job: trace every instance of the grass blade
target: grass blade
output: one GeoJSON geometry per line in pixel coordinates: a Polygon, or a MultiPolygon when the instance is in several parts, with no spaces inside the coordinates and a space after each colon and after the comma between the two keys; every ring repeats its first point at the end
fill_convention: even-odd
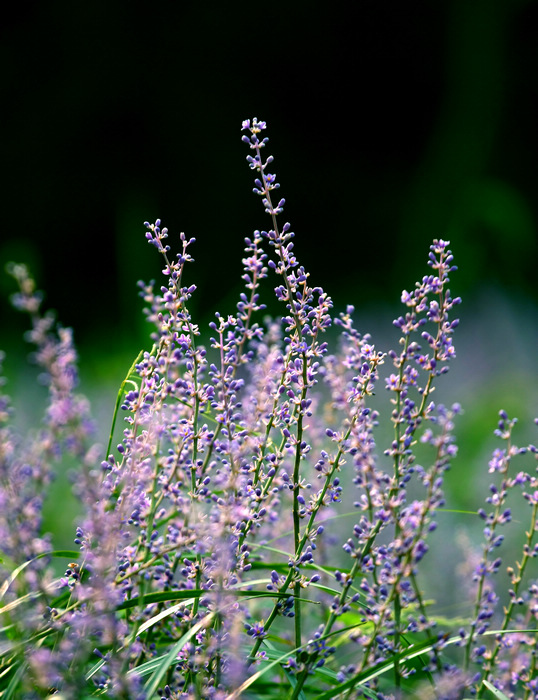
{"type": "MultiPolygon", "coordinates": [[[[148,697],[151,697],[157,690],[163,678],[169,667],[175,663],[178,654],[188,641],[202,629],[207,626],[214,616],[214,613],[208,613],[201,621],[196,624],[177,641],[163,657],[160,657],[160,661],[152,674],[145,684],[144,689],[148,697]]],[[[140,674],[141,667],[133,671],[140,674]]]]}

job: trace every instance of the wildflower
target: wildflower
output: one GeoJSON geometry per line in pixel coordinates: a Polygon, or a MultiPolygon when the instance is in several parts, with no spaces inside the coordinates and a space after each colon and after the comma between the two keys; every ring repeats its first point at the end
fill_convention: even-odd
{"type": "Polygon", "coordinates": [[[312,693],[383,696],[385,686],[418,688],[426,673],[445,698],[478,693],[483,679],[510,693],[533,693],[536,665],[531,627],[538,618],[538,585],[526,575],[529,560],[537,557],[538,479],[526,469],[511,470],[514,460],[538,458],[537,447],[518,448],[511,439],[516,422],[501,410],[495,434],[505,443],[493,453],[489,465],[492,481],[480,518],[484,543],[479,553],[469,545],[462,590],[475,594],[471,623],[448,632],[424,599],[420,577],[438,531],[438,511],[445,505],[444,478],[458,452],[453,432],[462,407],[433,401],[433,393],[456,354],[453,335],[459,321],[451,316],[460,301],[447,288],[454,268],[448,241],[434,240],[427,259],[431,271],[400,297],[405,309],[393,323],[400,335],[398,350],[382,351],[355,327],[353,306],[334,314],[332,300],[297,259],[290,223],[279,223],[285,207],[270,156],[264,157],[266,122],[248,118],[241,124],[255,189],[271,222],[269,231],[255,231],[245,242],[241,276],[244,286],[234,309],[214,314],[206,344],[189,308],[197,287],[187,281],[194,239],[179,234],[179,252],[174,254],[174,238],[160,220],[145,223],[145,238],[162,259],[162,283],[138,283],[154,347],[139,353],[121,386],[106,453],[90,443],[93,434],[88,402],[76,392],[77,372],[72,333],[41,312],[42,298],[24,266],[11,266],[19,287],[13,303],[31,318],[30,334],[50,397],[41,429],[25,441],[12,430],[10,399],[0,392],[0,543],[4,578],[0,587],[1,611],[8,640],[0,646],[3,665],[0,688],[41,698],[55,692],[70,697],[203,697],[234,700],[244,693],[258,694],[262,676],[280,667],[294,676],[290,698],[312,693]],[[53,476],[53,464],[66,452],[79,464],[75,488],[83,509],[73,534],[74,548],[57,579],[49,563],[55,553],[41,526],[44,494],[53,476]],[[514,521],[510,492],[522,498],[531,522],[517,560],[507,567],[509,586],[502,611],[498,580],[506,554],[503,530],[514,521]],[[376,428],[382,417],[369,403],[381,379],[390,394],[392,436],[378,449],[376,428]],[[262,319],[261,283],[272,274],[281,318],[262,319]],[[459,669],[444,653],[453,644],[463,661],[459,669]],[[114,440],[116,415],[124,417],[123,432],[114,440]],[[423,668],[415,667],[416,649],[423,649],[423,668]],[[387,377],[380,377],[384,362],[391,362],[387,377]],[[333,345],[328,329],[339,336],[333,345]]]}

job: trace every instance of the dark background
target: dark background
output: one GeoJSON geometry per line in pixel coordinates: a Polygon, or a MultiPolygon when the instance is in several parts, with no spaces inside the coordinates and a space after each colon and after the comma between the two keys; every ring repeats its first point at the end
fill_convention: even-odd
{"type": "MultiPolygon", "coordinates": [[[[469,299],[486,288],[536,301],[537,207],[538,4],[529,0],[418,0],[413,2],[360,0],[293,0],[257,3],[183,1],[74,3],[58,1],[13,3],[0,28],[2,224],[0,262],[27,261],[63,323],[74,327],[77,341],[106,351],[119,342],[139,344],[143,327],[135,281],[159,276],[160,256],[145,242],[143,221],[161,218],[171,231],[171,246],[181,230],[197,238],[190,280],[200,288],[193,302],[195,312],[232,311],[239,286],[243,237],[271,225],[258,198],[251,193],[253,175],[244,161],[249,149],[240,141],[241,120],[255,116],[268,122],[269,147],[287,205],[282,219],[292,222],[299,259],[340,305],[386,303],[424,274],[429,244],[434,237],[449,238],[460,269],[452,284],[455,292],[469,299]]],[[[5,301],[13,283],[1,273],[3,339],[20,326],[5,301]]]]}

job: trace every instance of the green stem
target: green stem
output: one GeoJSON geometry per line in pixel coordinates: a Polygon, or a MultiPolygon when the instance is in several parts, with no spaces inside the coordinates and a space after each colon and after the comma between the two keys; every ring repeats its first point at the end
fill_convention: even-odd
{"type": "MultiPolygon", "coordinates": [[[[515,605],[516,606],[519,591],[523,578],[527,564],[532,555],[534,534],[538,517],[538,504],[534,503],[532,510],[529,529],[526,533],[526,541],[523,549],[522,562],[516,562],[518,573],[512,575],[513,593],[510,597],[510,601],[508,605],[505,609],[505,614],[501,630],[506,631],[510,622],[515,605]]],[[[501,649],[501,645],[500,641],[496,641],[496,645],[484,670],[483,680],[488,680],[495,666],[496,658],[501,649]]]]}
{"type": "MultiPolygon", "coordinates": [[[[303,535],[295,549],[295,562],[299,559],[312,531],[313,525],[319,511],[323,504],[326,493],[331,482],[335,472],[339,469],[340,460],[344,454],[342,448],[339,448],[332,467],[326,478],[322,489],[318,495],[317,502],[313,505],[311,514],[305,529],[303,535]]],[[[278,592],[281,594],[287,591],[295,575],[295,568],[290,566],[290,570],[284,582],[280,587],[278,592]]],[[[264,625],[265,632],[269,630],[280,609],[276,603],[271,612],[264,625]]],[[[248,663],[251,664],[254,660],[263,640],[257,639],[248,658],[248,663]]],[[[356,415],[355,415],[341,443],[346,442],[356,421],[356,415]]],[[[380,527],[381,521],[378,521],[376,526],[378,531],[380,527]]],[[[372,543],[375,537],[375,535],[371,539],[372,543]]]]}

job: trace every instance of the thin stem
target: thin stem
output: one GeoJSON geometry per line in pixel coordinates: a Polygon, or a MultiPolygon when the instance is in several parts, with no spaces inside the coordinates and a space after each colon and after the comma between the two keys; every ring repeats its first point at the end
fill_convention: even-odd
{"type": "MultiPolygon", "coordinates": [[[[527,564],[530,558],[532,558],[534,534],[538,520],[538,503],[534,502],[529,527],[525,534],[526,538],[525,544],[523,550],[521,562],[516,562],[517,572],[510,572],[513,586],[510,597],[510,601],[508,605],[505,609],[504,619],[501,628],[503,632],[507,630],[511,620],[514,609],[518,602],[519,592],[527,564]]],[[[494,670],[497,656],[501,649],[501,642],[499,638],[484,669],[483,680],[488,680],[494,670]]]]}

